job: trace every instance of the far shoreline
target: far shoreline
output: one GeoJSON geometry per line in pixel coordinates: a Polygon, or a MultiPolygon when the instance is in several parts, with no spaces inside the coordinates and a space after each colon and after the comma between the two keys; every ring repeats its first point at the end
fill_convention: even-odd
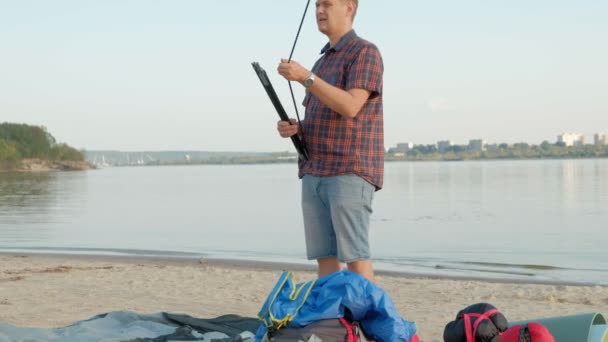
{"type": "Polygon", "coordinates": [[[96,169],[94,165],[85,161],[59,160],[50,160],[33,158],[35,159],[25,159],[17,161],[9,167],[0,167],[0,172],[30,173],[67,171],[86,171],[96,169]]]}
{"type": "MultiPolygon", "coordinates": [[[[31,258],[52,259],[56,261],[114,262],[121,264],[140,264],[149,265],[193,267],[198,266],[209,266],[233,270],[264,271],[280,271],[316,273],[316,266],[312,264],[234,259],[216,258],[207,258],[202,254],[198,256],[151,256],[133,255],[89,254],[53,253],[17,252],[0,251],[0,256],[31,258]]],[[[489,278],[470,276],[442,275],[433,275],[399,271],[375,270],[376,275],[405,279],[451,280],[462,281],[473,281],[498,284],[539,285],[608,288],[608,285],[589,283],[532,279],[489,278]]]]}
{"type": "MultiPolygon", "coordinates": [[[[526,158],[507,157],[503,158],[469,158],[447,159],[420,158],[420,159],[385,158],[385,163],[402,163],[406,162],[415,163],[429,163],[438,162],[447,163],[470,162],[502,162],[525,161],[550,161],[603,160],[607,160],[608,156],[591,157],[587,156],[579,157],[566,156],[562,157],[526,158]]],[[[294,165],[298,163],[295,157],[292,159],[285,160],[243,161],[218,161],[170,162],[159,162],[137,165],[118,164],[101,167],[102,168],[137,167],[160,167],[179,166],[233,166],[266,165],[294,165]]]]}

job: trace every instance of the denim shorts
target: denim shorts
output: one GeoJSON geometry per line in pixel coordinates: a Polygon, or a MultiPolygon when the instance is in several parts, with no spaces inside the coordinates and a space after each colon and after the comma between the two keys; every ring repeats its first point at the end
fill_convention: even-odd
{"type": "Polygon", "coordinates": [[[307,255],[309,260],[332,257],[336,257],[342,262],[349,262],[370,259],[369,236],[370,215],[372,214],[372,204],[375,187],[359,176],[352,174],[328,177],[317,177],[309,175],[305,175],[302,180],[302,205],[304,221],[307,255]]]}

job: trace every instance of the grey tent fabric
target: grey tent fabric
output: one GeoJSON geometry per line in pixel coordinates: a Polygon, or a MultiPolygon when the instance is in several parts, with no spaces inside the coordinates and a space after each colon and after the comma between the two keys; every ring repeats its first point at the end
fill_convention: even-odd
{"type": "Polygon", "coordinates": [[[45,329],[39,328],[18,327],[0,322],[0,342],[40,342],[44,341],[59,342],[70,342],[74,341],[85,342],[158,342],[182,341],[219,342],[253,342],[256,331],[261,322],[256,318],[243,317],[236,315],[227,315],[209,319],[200,319],[186,315],[166,313],[142,314],[126,311],[117,311],[98,315],[88,320],[80,321],[66,327],[45,329]]]}

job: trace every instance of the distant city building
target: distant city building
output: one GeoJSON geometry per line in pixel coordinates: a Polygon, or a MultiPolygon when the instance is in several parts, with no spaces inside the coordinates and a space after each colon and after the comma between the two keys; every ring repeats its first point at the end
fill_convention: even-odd
{"type": "Polygon", "coordinates": [[[398,143],[396,147],[397,152],[407,153],[409,151],[414,148],[414,144],[410,142],[406,142],[408,143],[398,143]]]}
{"type": "Polygon", "coordinates": [[[597,146],[604,145],[608,145],[608,138],[606,134],[604,133],[596,133],[594,136],[594,144],[597,146]]]}
{"type": "Polygon", "coordinates": [[[468,149],[474,151],[485,151],[485,141],[481,139],[471,139],[473,140],[469,140],[469,142],[468,149]]]}
{"type": "Polygon", "coordinates": [[[488,151],[495,151],[499,149],[499,145],[495,143],[491,144],[486,144],[485,146],[488,151]]]}
{"type": "Polygon", "coordinates": [[[445,153],[446,151],[450,150],[453,145],[453,143],[449,140],[445,140],[447,141],[439,141],[437,144],[438,151],[441,153],[445,153]]]}
{"type": "Polygon", "coordinates": [[[408,152],[414,148],[414,144],[410,142],[406,142],[408,143],[397,143],[396,147],[393,147],[388,150],[388,153],[397,156],[403,156],[408,152]]]}
{"type": "Polygon", "coordinates": [[[563,133],[557,136],[557,141],[558,143],[562,143],[566,146],[579,146],[584,145],[584,137],[582,134],[576,133],[563,133]]]}

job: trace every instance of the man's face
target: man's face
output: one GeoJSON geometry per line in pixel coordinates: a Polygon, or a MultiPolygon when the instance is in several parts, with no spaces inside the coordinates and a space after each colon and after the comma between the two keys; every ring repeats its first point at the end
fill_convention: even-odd
{"type": "Polygon", "coordinates": [[[354,9],[352,2],[345,0],[317,0],[316,5],[316,15],[319,31],[327,35],[341,31],[346,27],[351,24],[352,16],[354,9]]]}

